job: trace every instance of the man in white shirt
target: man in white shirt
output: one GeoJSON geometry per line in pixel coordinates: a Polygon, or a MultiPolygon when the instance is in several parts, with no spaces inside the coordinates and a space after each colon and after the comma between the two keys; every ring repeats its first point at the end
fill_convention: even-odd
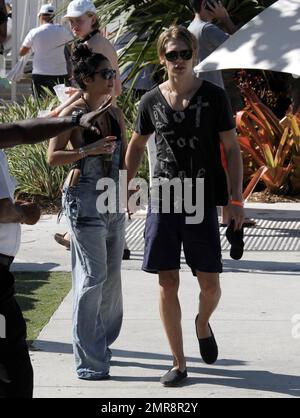
{"type": "MultiPolygon", "coordinates": [[[[0,150],[0,397],[15,398],[31,398],[33,391],[33,372],[26,342],[26,325],[20,309],[14,297],[14,278],[10,271],[10,266],[19,248],[20,242],[20,223],[33,225],[38,222],[40,215],[40,209],[34,204],[14,201],[15,180],[9,175],[7,159],[4,152],[0,150]]],[[[72,116],[59,118],[27,120],[10,124],[0,124],[0,149],[17,145],[39,143],[42,139],[48,139],[61,133],[79,126],[100,135],[99,130],[93,126],[98,117],[109,108],[111,100],[108,100],[101,108],[87,114],[80,112],[74,112],[72,116]]]]}
{"type": "Polygon", "coordinates": [[[34,52],[32,78],[33,84],[33,93],[41,97],[44,93],[43,87],[48,87],[54,94],[53,87],[58,84],[66,84],[68,80],[67,62],[65,52],[65,45],[72,41],[73,37],[71,33],[63,26],[58,24],[54,24],[53,20],[55,16],[55,10],[52,5],[46,4],[41,7],[39,14],[40,26],[31,30],[26,37],[20,50],[20,56],[24,56],[31,50],[34,52]]]}

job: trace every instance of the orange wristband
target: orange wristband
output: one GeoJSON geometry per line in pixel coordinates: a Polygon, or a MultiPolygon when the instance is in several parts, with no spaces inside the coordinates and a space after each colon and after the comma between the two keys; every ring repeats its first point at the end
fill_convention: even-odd
{"type": "Polygon", "coordinates": [[[242,207],[242,208],[244,207],[244,203],[242,201],[230,200],[230,204],[234,206],[242,207]]]}

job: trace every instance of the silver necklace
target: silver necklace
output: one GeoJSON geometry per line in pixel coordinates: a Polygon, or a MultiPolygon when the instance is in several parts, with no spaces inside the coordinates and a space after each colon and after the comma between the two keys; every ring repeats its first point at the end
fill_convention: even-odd
{"type": "MultiPolygon", "coordinates": [[[[171,93],[176,93],[170,88],[169,83],[166,85],[167,89],[167,93],[169,102],[172,108],[174,109],[174,107],[171,96],[171,93]]],[[[181,112],[187,108],[185,107],[188,107],[190,103],[190,100],[192,99],[183,99],[186,101],[186,105],[184,105],[184,109],[179,111],[180,112],[181,112]]]]}

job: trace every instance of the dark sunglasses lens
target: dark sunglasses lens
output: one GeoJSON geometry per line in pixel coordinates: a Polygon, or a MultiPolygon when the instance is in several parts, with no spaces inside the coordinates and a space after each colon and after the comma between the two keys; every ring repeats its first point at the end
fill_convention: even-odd
{"type": "Polygon", "coordinates": [[[173,62],[177,60],[178,60],[179,55],[177,51],[172,51],[170,52],[165,54],[166,59],[171,62],[173,62]]]}
{"type": "Polygon", "coordinates": [[[183,60],[190,60],[192,58],[193,54],[192,50],[184,50],[186,51],[182,51],[181,50],[180,55],[183,60]]]}
{"type": "Polygon", "coordinates": [[[183,50],[181,51],[170,51],[170,52],[165,54],[166,59],[171,62],[174,62],[180,58],[187,61],[191,59],[193,55],[193,54],[192,50],[183,50]]]}
{"type": "Polygon", "coordinates": [[[116,78],[116,74],[115,70],[106,69],[108,70],[104,70],[100,71],[100,73],[103,78],[103,79],[108,80],[112,80],[110,79],[116,78]]]}

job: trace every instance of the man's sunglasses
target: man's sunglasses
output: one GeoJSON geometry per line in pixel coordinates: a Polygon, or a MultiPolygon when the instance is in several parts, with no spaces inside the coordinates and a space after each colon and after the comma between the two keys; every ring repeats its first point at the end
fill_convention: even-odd
{"type": "Polygon", "coordinates": [[[116,71],[112,69],[104,69],[94,72],[94,74],[100,74],[103,79],[106,80],[116,79],[116,71]]]}
{"type": "Polygon", "coordinates": [[[193,51],[191,50],[183,50],[179,51],[171,51],[167,53],[165,53],[165,57],[167,61],[172,62],[179,60],[179,58],[186,61],[191,60],[193,56],[193,51]]]}

